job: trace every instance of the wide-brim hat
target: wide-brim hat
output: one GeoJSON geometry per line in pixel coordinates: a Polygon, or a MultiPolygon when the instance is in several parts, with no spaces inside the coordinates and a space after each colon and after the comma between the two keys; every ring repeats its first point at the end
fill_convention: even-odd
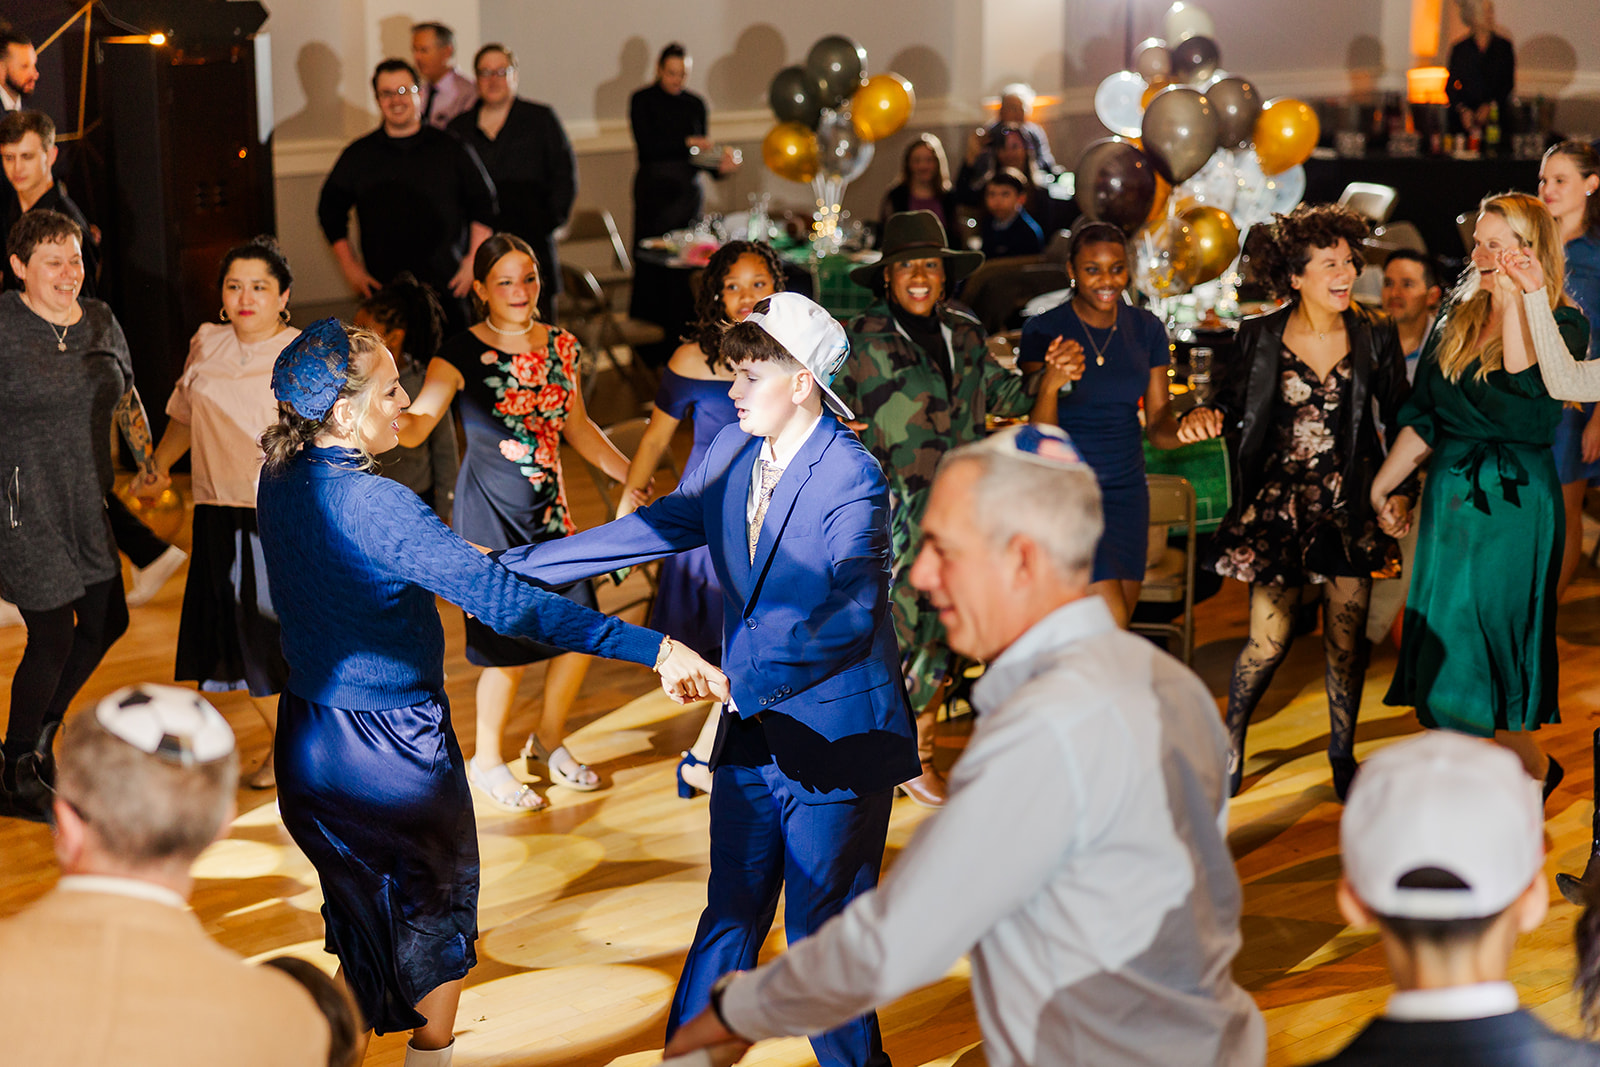
{"type": "Polygon", "coordinates": [[[919,210],[892,214],[886,222],[880,244],[881,254],[880,261],[855,267],[848,273],[852,281],[867,288],[875,288],[883,278],[884,268],[896,261],[937,257],[944,259],[946,283],[951,284],[971,274],[984,260],[983,253],[976,251],[959,250],[949,247],[944,227],[937,215],[930,211],[919,210]]]}

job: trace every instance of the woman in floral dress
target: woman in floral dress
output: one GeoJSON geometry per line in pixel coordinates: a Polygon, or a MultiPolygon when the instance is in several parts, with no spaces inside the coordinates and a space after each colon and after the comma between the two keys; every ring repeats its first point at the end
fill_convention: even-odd
{"type": "MultiPolygon", "coordinates": [[[[480,321],[469,330],[447,341],[432,360],[419,395],[398,422],[401,443],[410,447],[425,439],[456,399],[468,442],[456,484],[453,524],[460,536],[485,548],[500,549],[562,537],[576,530],[567,510],[559,454],[562,438],[618,482],[625,480],[629,462],[586,414],[579,381],[579,343],[571,333],[538,321],[539,271],[532,250],[520,237],[501,233],[486,240],[475,253],[473,294],[480,321]]],[[[523,639],[501,636],[470,616],[465,619],[468,661],[484,668],[477,687],[476,751],[468,766],[468,777],[494,804],[509,811],[534,811],[548,802],[515,779],[501,757],[501,733],[527,664],[548,659],[542,717],[521,751],[524,759],[545,764],[550,782],[585,792],[600,788],[598,776],[569,753],[564,742],[565,721],[588,669],[589,657],[523,639]]],[[[592,585],[586,580],[559,592],[590,609],[597,606],[592,585]]]]}
{"type": "Polygon", "coordinates": [[[1372,578],[1398,576],[1401,558],[1395,541],[1378,530],[1368,491],[1386,452],[1378,426],[1397,433],[1396,416],[1408,393],[1398,333],[1389,317],[1352,305],[1351,288],[1362,265],[1358,250],[1368,224],[1343,207],[1309,204],[1276,219],[1271,247],[1261,256],[1267,281],[1286,306],[1245,321],[1239,332],[1237,353],[1219,372],[1219,389],[1213,402],[1188,414],[1179,428],[1183,440],[1233,433],[1240,492],[1211,542],[1206,564],[1219,574],[1251,584],[1250,635],[1236,662],[1229,688],[1230,790],[1236,794],[1242,782],[1245,735],[1251,715],[1288,650],[1302,586],[1318,583],[1324,591],[1324,639],[1330,724],[1328,752],[1335,791],[1342,800],[1356,769],[1352,746],[1365,675],[1365,625],[1372,578]]]}

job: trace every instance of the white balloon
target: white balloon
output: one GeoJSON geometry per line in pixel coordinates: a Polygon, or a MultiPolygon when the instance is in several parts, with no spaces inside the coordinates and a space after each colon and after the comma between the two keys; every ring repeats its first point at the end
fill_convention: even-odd
{"type": "Polygon", "coordinates": [[[1202,8],[1185,0],[1177,0],[1168,10],[1165,16],[1166,40],[1170,43],[1178,42],[1192,36],[1203,36],[1215,39],[1215,25],[1211,16],[1202,8]]]}
{"type": "Polygon", "coordinates": [[[1147,88],[1145,81],[1134,72],[1123,70],[1108,76],[1097,87],[1094,98],[1095,113],[1101,122],[1114,133],[1136,138],[1141,132],[1143,110],[1142,97],[1147,88]]]}
{"type": "Polygon", "coordinates": [[[1199,171],[1176,189],[1173,194],[1174,200],[1191,199],[1198,203],[1215,207],[1233,214],[1240,187],[1238,170],[1233,153],[1220,147],[1199,171]]]}

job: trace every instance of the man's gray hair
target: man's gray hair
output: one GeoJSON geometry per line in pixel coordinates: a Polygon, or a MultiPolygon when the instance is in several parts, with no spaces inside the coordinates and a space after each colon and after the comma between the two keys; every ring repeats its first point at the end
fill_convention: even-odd
{"type": "Polygon", "coordinates": [[[960,446],[946,455],[940,470],[965,462],[977,465],[980,473],[972,488],[976,523],[987,532],[994,548],[1002,548],[1020,534],[1040,546],[1062,578],[1087,580],[1104,526],[1100,491],[1093,473],[1086,467],[1063,466],[989,448],[979,442],[960,446]]]}
{"type": "Polygon", "coordinates": [[[57,794],[81,817],[106,853],[134,867],[193,862],[215,839],[229,813],[238,779],[238,754],[231,746],[224,757],[185,766],[143,751],[111,732],[92,709],[68,719],[58,750],[57,794]]]}

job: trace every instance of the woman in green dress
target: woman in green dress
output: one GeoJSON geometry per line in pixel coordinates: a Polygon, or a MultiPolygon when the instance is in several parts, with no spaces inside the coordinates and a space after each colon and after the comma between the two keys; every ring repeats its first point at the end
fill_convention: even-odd
{"type": "Polygon", "coordinates": [[[1587,343],[1587,324],[1562,291],[1563,251],[1554,221],[1539,200],[1521,193],[1489,197],[1480,205],[1470,271],[1445,318],[1425,346],[1411,397],[1398,416],[1403,429],[1373,485],[1372,498],[1385,531],[1397,537],[1409,528],[1411,502],[1393,491],[1422,461],[1428,464],[1415,569],[1407,603],[1401,654],[1386,704],[1414,707],[1422,724],[1492,738],[1517,754],[1548,794],[1562,778],[1562,768],[1540,750],[1532,732],[1558,720],[1554,589],[1563,547],[1562,499],[1550,449],[1562,404],[1550,394],[1544,369],[1563,358],[1581,358],[1587,343]]]}

